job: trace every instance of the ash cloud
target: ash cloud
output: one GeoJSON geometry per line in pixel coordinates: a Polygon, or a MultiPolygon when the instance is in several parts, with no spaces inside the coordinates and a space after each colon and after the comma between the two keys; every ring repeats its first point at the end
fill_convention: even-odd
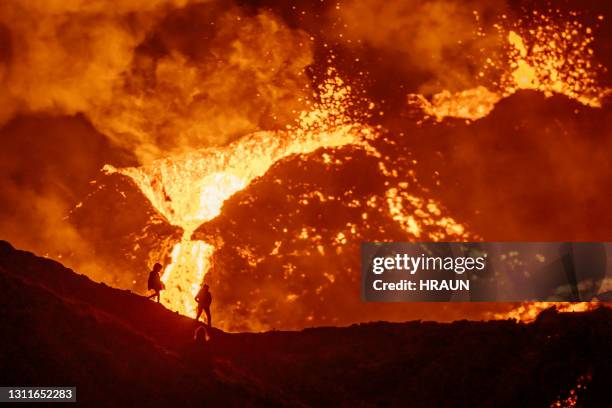
{"type": "Polygon", "coordinates": [[[290,123],[304,106],[302,102],[308,95],[308,79],[304,74],[304,69],[313,62],[309,38],[304,32],[287,28],[279,19],[269,12],[249,14],[235,7],[228,10],[198,9],[173,13],[162,22],[153,36],[147,39],[136,51],[133,64],[124,81],[114,88],[115,95],[113,104],[95,109],[89,114],[96,126],[118,143],[134,151],[143,161],[204,146],[225,144],[245,134],[259,130],[279,128],[290,123]]]}
{"type": "Polygon", "coordinates": [[[287,27],[281,19],[267,11],[251,11],[222,2],[140,1],[123,2],[119,5],[109,2],[10,2],[0,5],[0,43],[3,49],[0,67],[0,82],[4,90],[0,97],[0,123],[5,123],[17,113],[64,115],[84,113],[94,125],[118,147],[132,151],[143,162],[189,149],[226,143],[246,133],[260,129],[286,126],[302,106],[300,98],[309,96],[308,80],[303,74],[304,68],[312,63],[311,41],[305,32],[287,27]]]}
{"type": "Polygon", "coordinates": [[[328,38],[337,41],[341,39],[342,44],[351,48],[372,48],[379,60],[389,62],[394,65],[393,71],[401,73],[403,81],[411,82],[409,77],[414,76],[413,91],[426,94],[436,93],[445,89],[455,91],[477,86],[478,72],[484,65],[484,60],[500,51],[500,39],[495,35],[476,35],[480,26],[483,34],[493,34],[491,22],[502,14],[510,12],[505,1],[497,0],[484,2],[448,0],[423,1],[417,0],[382,2],[374,0],[342,2],[338,7],[329,9],[327,16],[333,29],[327,32],[328,38]]]}
{"type": "Polygon", "coordinates": [[[0,118],[4,123],[16,113],[45,113],[69,115],[87,111],[97,104],[112,103],[112,86],[130,65],[134,49],[145,37],[160,12],[162,2],[131,1],[112,6],[103,2],[71,1],[35,1],[31,2],[3,2],[0,6],[0,22],[4,33],[1,83],[4,90],[0,104],[0,118]]]}
{"type": "MultiPolygon", "coordinates": [[[[136,162],[130,154],[113,149],[107,139],[93,128],[83,116],[54,118],[48,117],[20,117],[14,119],[0,130],[0,214],[0,239],[8,239],[16,247],[29,249],[40,255],[54,258],[96,279],[112,282],[114,276],[109,268],[105,268],[105,261],[95,257],[95,248],[82,236],[81,232],[66,220],[68,213],[87,193],[90,187],[89,183],[107,159],[127,165],[136,162]]],[[[92,218],[90,222],[100,222],[92,218]]]]}

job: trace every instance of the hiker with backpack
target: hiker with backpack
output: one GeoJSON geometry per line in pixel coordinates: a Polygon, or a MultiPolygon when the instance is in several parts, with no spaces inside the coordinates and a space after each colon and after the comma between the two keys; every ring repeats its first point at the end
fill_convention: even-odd
{"type": "Polygon", "coordinates": [[[148,280],[148,290],[154,290],[155,292],[151,295],[146,298],[150,299],[157,296],[157,302],[160,303],[160,294],[161,290],[165,289],[165,284],[161,281],[160,272],[162,269],[162,265],[159,263],[155,263],[152,270],[149,275],[148,280]]]}

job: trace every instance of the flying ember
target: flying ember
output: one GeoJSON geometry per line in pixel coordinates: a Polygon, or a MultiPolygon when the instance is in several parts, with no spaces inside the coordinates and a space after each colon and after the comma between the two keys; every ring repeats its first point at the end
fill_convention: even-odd
{"type": "MultiPolygon", "coordinates": [[[[183,314],[193,315],[195,310],[194,297],[211,266],[212,257],[216,249],[212,243],[192,239],[194,231],[203,224],[219,216],[225,201],[263,175],[276,163],[294,155],[310,154],[321,148],[355,147],[378,159],[379,170],[386,179],[384,196],[354,197],[355,206],[381,207],[410,239],[438,241],[445,240],[467,240],[473,237],[466,226],[443,214],[439,203],[434,200],[416,196],[405,188],[410,185],[393,170],[372,144],[380,135],[379,131],[367,124],[368,112],[355,113],[356,99],[350,87],[330,68],[324,81],[319,85],[310,109],[301,113],[295,123],[284,130],[251,133],[225,146],[205,148],[154,161],[140,167],[115,168],[109,165],[104,168],[106,172],[124,174],[135,183],[157,211],[171,224],[182,228],[183,236],[168,254],[152,254],[153,258],[168,255],[172,259],[163,272],[162,279],[167,285],[162,301],[166,306],[183,314]]],[[[498,101],[524,89],[536,90],[546,95],[561,94],[588,106],[598,107],[608,91],[598,86],[597,76],[602,67],[593,61],[593,53],[590,47],[593,40],[592,29],[574,21],[564,22],[546,15],[535,14],[529,23],[522,21],[511,24],[505,20],[495,26],[504,45],[500,58],[488,58],[478,77],[487,80],[486,84],[456,92],[445,90],[434,95],[429,99],[417,94],[408,95],[408,102],[422,109],[424,118],[431,117],[438,121],[451,117],[473,120],[487,116],[493,109],[498,101]]],[[[337,232],[335,242],[340,246],[359,236],[354,225],[349,230],[337,232]]],[[[517,310],[506,316],[528,319],[540,305],[535,303],[521,311],[517,310]]],[[[320,253],[323,247],[315,242],[318,235],[312,235],[313,244],[320,253]]],[[[309,239],[309,229],[304,229],[299,239],[309,239]]],[[[367,224],[367,212],[362,220],[367,224]]]]}
{"type": "Polygon", "coordinates": [[[193,314],[195,307],[194,297],[209,267],[209,260],[214,248],[205,242],[191,240],[192,233],[199,225],[219,215],[224,201],[262,175],[275,163],[291,155],[310,153],[322,147],[330,148],[352,145],[368,148],[368,140],[374,137],[374,131],[368,126],[353,119],[347,114],[353,103],[350,88],[330,68],[327,79],[317,88],[319,101],[314,104],[312,110],[301,114],[296,124],[285,131],[269,132],[258,132],[244,137],[226,147],[205,149],[156,161],[146,166],[118,169],[107,165],[104,170],[109,173],[117,172],[131,178],[160,213],[172,224],[180,227],[184,230],[182,240],[175,245],[171,253],[172,262],[165,269],[162,278],[167,287],[163,302],[172,309],[184,314],[193,314]]]}
{"type": "Polygon", "coordinates": [[[591,45],[594,40],[593,29],[576,20],[564,21],[561,17],[534,12],[530,20],[511,23],[504,18],[501,22],[495,25],[499,36],[506,45],[502,58],[488,58],[477,79],[487,80],[491,85],[477,87],[453,93],[447,90],[434,94],[430,100],[419,94],[408,94],[408,103],[421,108],[425,115],[439,121],[447,117],[453,117],[474,120],[487,116],[498,101],[520,90],[537,90],[548,96],[555,94],[562,94],[587,106],[600,107],[602,99],[609,93],[609,89],[599,87],[597,77],[604,69],[602,65],[594,61],[594,52],[591,45]]]}

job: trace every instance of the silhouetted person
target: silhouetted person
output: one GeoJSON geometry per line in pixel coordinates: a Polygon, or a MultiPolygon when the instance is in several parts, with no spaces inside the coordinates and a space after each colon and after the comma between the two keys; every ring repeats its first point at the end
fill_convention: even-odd
{"type": "Polygon", "coordinates": [[[160,291],[165,288],[163,282],[162,282],[159,274],[163,266],[159,263],[155,263],[152,270],[149,275],[148,280],[148,289],[156,291],[152,295],[148,296],[148,300],[154,297],[157,297],[157,302],[160,303],[160,291]]]}
{"type": "Polygon", "coordinates": [[[212,324],[211,319],[210,306],[212,302],[212,297],[207,284],[203,284],[201,288],[195,298],[195,299],[198,304],[197,312],[196,321],[199,321],[199,318],[203,310],[205,312],[207,319],[207,324],[210,328],[212,324]]]}

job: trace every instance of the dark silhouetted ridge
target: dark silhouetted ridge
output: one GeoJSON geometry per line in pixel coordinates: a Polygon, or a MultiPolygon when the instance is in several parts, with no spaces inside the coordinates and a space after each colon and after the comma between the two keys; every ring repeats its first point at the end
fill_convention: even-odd
{"type": "Polygon", "coordinates": [[[1,385],[77,385],[77,400],[91,406],[396,406],[429,407],[437,406],[542,407],[567,396],[581,381],[585,387],[578,390],[579,406],[606,406],[612,374],[612,311],[605,307],[591,312],[567,314],[548,309],[531,325],[509,321],[436,323],[432,322],[370,323],[341,328],[327,327],[291,332],[241,333],[231,334],[213,330],[208,348],[196,349],[192,343],[194,322],[138,295],[96,283],[54,261],[14,249],[9,243],[0,240],[0,307],[3,323],[0,345],[1,385]]]}

